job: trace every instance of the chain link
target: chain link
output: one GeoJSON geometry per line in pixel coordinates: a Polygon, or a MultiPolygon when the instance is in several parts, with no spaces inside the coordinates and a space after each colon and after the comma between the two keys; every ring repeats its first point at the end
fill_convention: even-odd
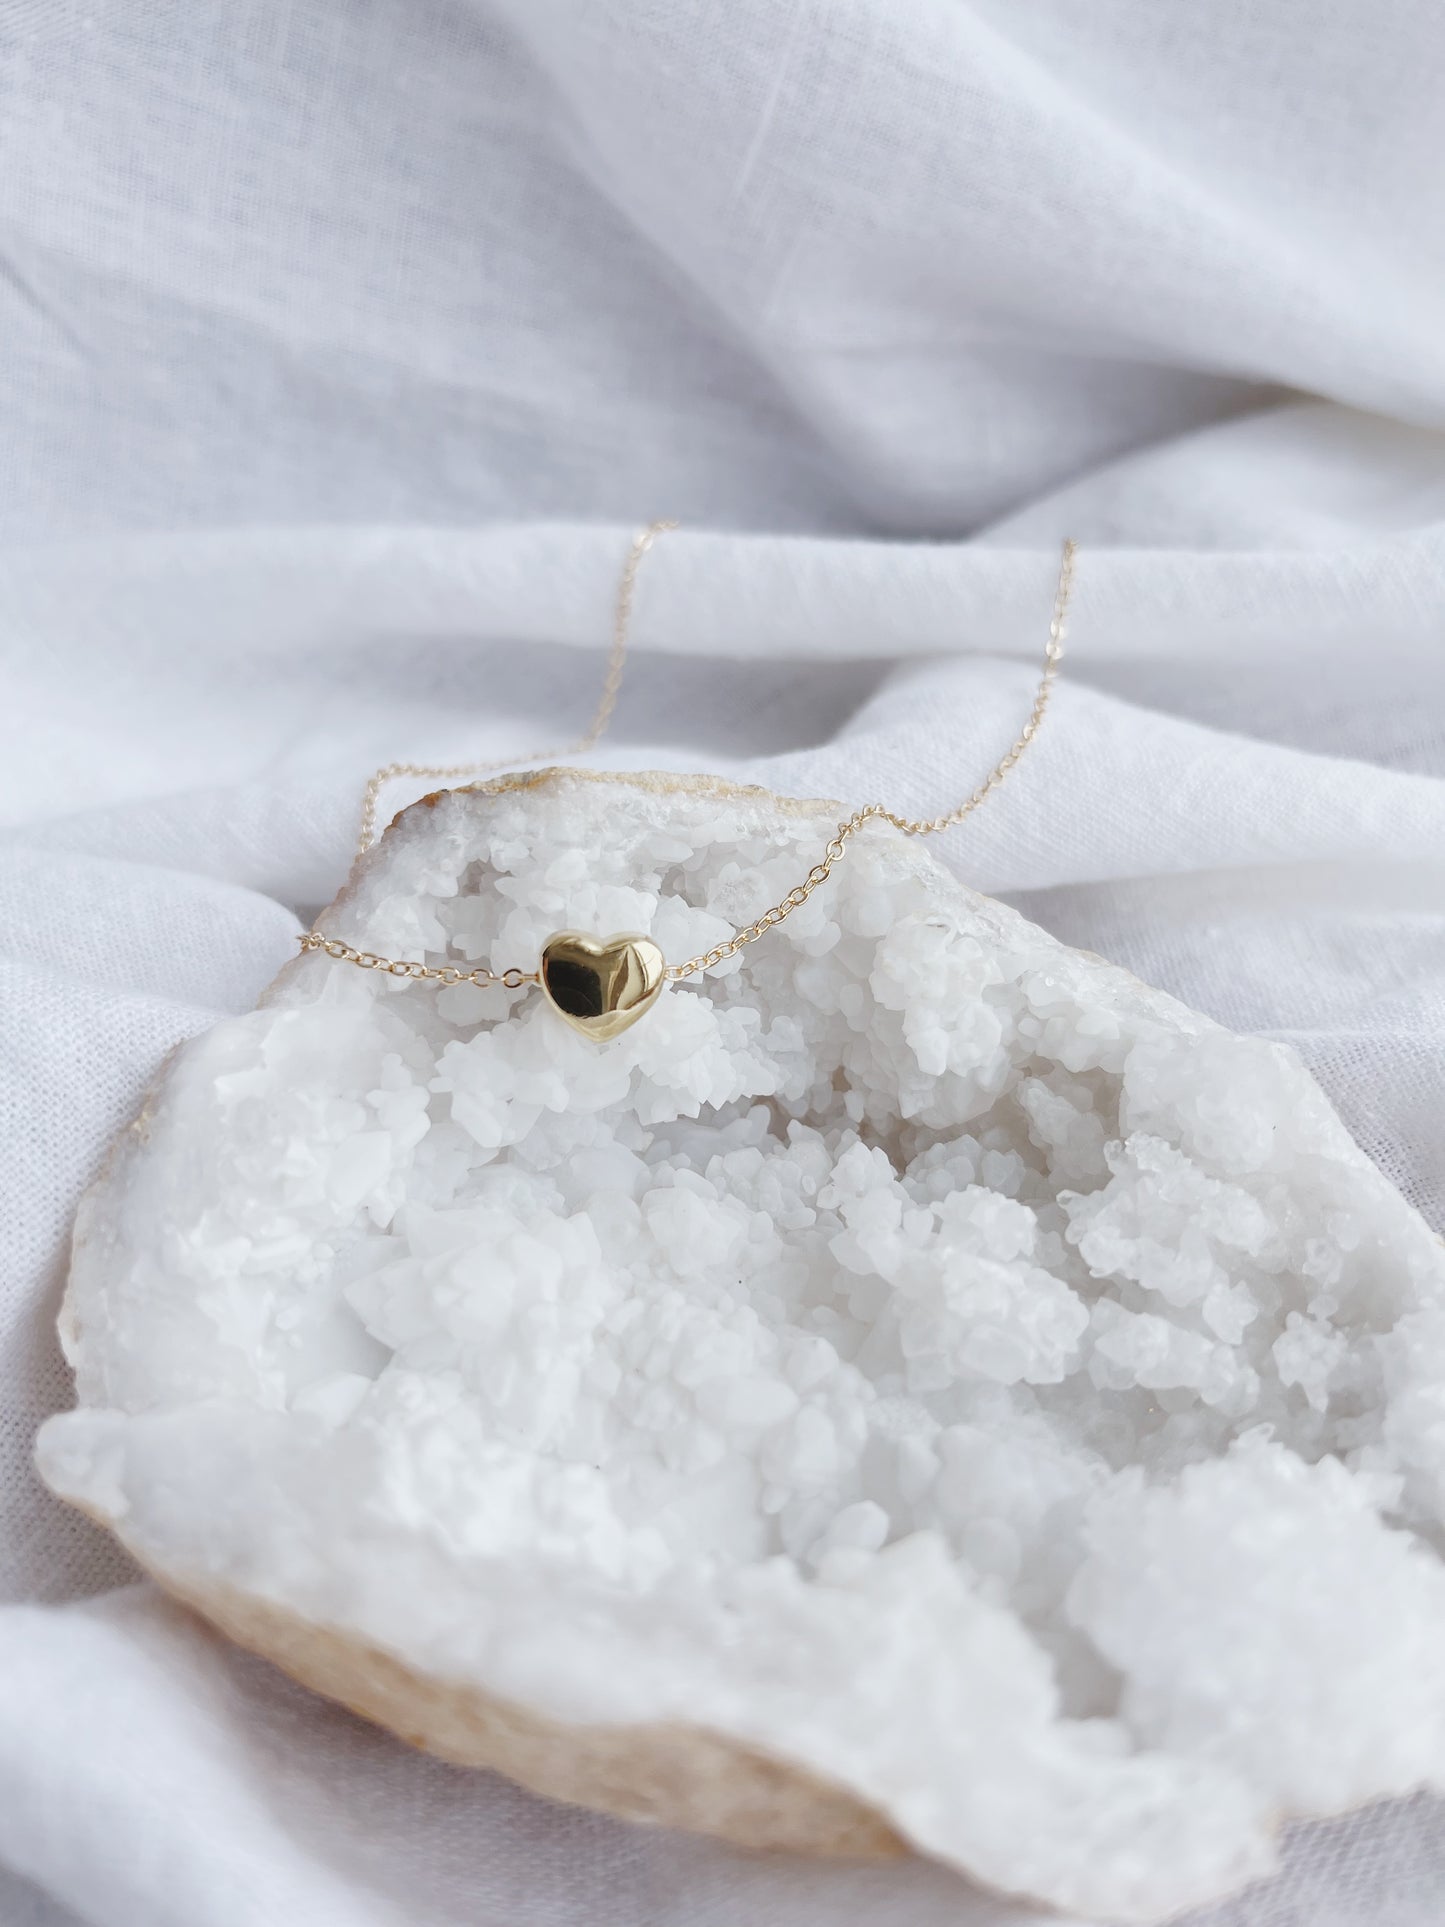
{"type": "Polygon", "coordinates": [[[596,744],[608,726],[617,702],[624,670],[638,573],[643,559],[659,535],[677,528],[676,521],[660,520],[649,524],[633,541],[621,575],[614,606],[611,649],[598,706],[587,728],[574,742],[557,749],[544,749],[488,762],[448,766],[431,766],[405,762],[394,762],[377,770],[368,781],[363,798],[356,853],[363,856],[375,840],[377,811],[381,791],[389,782],[406,777],[449,782],[544,763],[585,753],[596,744]]]}
{"type": "Polygon", "coordinates": [[[525,973],[514,966],[498,973],[483,965],[466,970],[454,965],[430,966],[418,961],[392,960],[372,952],[359,950],[338,939],[326,937],[322,932],[310,931],[299,938],[301,952],[322,952],[330,958],[347,962],[367,970],[379,970],[390,976],[418,981],[432,981],[448,986],[466,982],[484,988],[501,986],[511,990],[539,983],[539,972],[525,973]]]}
{"type": "MultiPolygon", "coordinates": [[[[838,824],[820,859],[784,897],[727,940],[663,972],[666,980],[676,982],[727,960],[780,924],[827,880],[853,837],[870,821],[879,818],[909,836],[933,835],[961,823],[1003,784],[1035,738],[1047,712],[1062,657],[1078,545],[1070,539],[1064,543],[1041,675],[1029,715],[1016,740],[977,788],[954,809],[934,818],[909,819],[876,802],[863,806],[838,824]]],[[[566,749],[496,763],[448,767],[393,763],[376,772],[366,787],[357,854],[365,853],[374,839],[377,800],[384,783],[400,776],[448,779],[538,763],[552,756],[581,754],[598,742],[615,708],[625,663],[638,568],[657,535],[678,526],[672,521],[651,523],[634,541],[622,572],[615,604],[611,650],[600,701],[587,731],[566,749]]],[[[516,989],[540,983],[540,973],[511,968],[499,973],[481,966],[466,972],[453,965],[434,966],[382,957],[312,930],[300,938],[300,948],[397,977],[449,985],[463,982],[516,989]]]]}
{"type": "Polygon", "coordinates": [[[732,939],[666,970],[665,976],[674,982],[722,962],[755,941],[801,906],[830,875],[837,862],[845,855],[848,842],[870,820],[881,819],[910,836],[932,835],[957,825],[981,805],[1005,781],[1035,737],[1047,711],[1062,656],[1067,612],[1072,586],[1077,545],[1071,539],[1063,544],[1059,575],[1044,656],[1044,666],[1028,719],[1018,737],[982,783],[955,810],[931,819],[908,819],[878,803],[866,805],[838,825],[821,861],[812,868],[805,879],[752,923],[737,931],[732,939]]]}
{"type": "Polygon", "coordinates": [[[835,834],[826,846],[823,857],[782,900],[765,911],[753,922],[735,932],[732,938],[678,965],[666,967],[664,975],[668,981],[677,981],[723,961],[757,940],[803,905],[818,887],[827,881],[835,865],[845,854],[847,841],[869,818],[883,813],[881,805],[869,805],[838,825],[835,834]]]}

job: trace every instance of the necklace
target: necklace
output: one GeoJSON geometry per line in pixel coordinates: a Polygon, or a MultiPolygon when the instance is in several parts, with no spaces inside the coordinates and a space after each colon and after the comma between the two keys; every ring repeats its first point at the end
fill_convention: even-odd
{"type": "MultiPolygon", "coordinates": [[[[932,818],[911,819],[878,802],[866,804],[839,822],[816,863],[785,896],[723,942],[680,963],[668,964],[655,941],[631,931],[603,938],[576,930],[558,930],[544,942],[536,970],[471,968],[384,957],[313,929],[299,937],[300,949],[398,978],[444,986],[468,983],[481,987],[538,988],[557,1015],[579,1032],[601,1043],[620,1035],[650,1009],[667,985],[714,967],[769,933],[825,883],[863,825],[879,818],[910,837],[934,835],[963,821],[1006,780],[1038,733],[1046,713],[1061,660],[1077,545],[1064,541],[1041,673],[1029,715],[1014,742],[974,791],[950,811],[932,818]]],[[[378,799],[386,782],[405,776],[450,781],[584,753],[600,740],[615,709],[626,661],[638,570],[659,535],[677,526],[671,521],[650,523],[633,541],[621,574],[614,609],[611,647],[599,704],[585,732],[566,748],[488,763],[451,766],[392,763],[374,772],[365,789],[357,850],[363,857],[375,840],[378,799]]]]}

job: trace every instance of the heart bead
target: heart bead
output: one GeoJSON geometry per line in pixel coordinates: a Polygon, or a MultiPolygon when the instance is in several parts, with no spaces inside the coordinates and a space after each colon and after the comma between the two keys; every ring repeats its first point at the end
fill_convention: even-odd
{"type": "Polygon", "coordinates": [[[661,950],[649,937],[633,934],[616,935],[604,941],[579,932],[565,931],[553,934],[542,948],[540,976],[542,991],[555,1011],[578,1032],[598,1042],[607,1041],[624,1032],[654,1004],[664,985],[665,962],[661,950]]]}

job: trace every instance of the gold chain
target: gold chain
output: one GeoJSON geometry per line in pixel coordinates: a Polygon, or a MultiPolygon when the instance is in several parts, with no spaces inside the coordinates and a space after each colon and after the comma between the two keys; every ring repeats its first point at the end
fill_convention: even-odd
{"type": "Polygon", "coordinates": [[[1037,734],[1047,710],[1061,658],[1077,545],[1070,539],[1063,544],[1057,587],[1044,655],[1044,665],[1029,717],[1016,740],[981,784],[951,812],[931,819],[907,819],[878,803],[866,805],[838,825],[820,860],[808,873],[805,879],[752,923],[736,932],[732,939],[665,971],[667,979],[678,980],[725,960],[759,938],[801,906],[830,875],[834,866],[845,854],[847,843],[870,819],[881,818],[909,836],[932,835],[957,824],[979,807],[1006,779],[1037,734]]]}
{"type": "Polygon", "coordinates": [[[298,941],[302,952],[322,952],[329,957],[356,965],[362,969],[379,970],[394,977],[423,981],[432,981],[448,986],[465,982],[484,988],[500,985],[512,990],[540,982],[539,972],[525,973],[514,967],[497,973],[482,965],[465,971],[455,966],[430,966],[417,961],[391,960],[371,952],[359,950],[338,939],[324,937],[323,933],[312,931],[302,935],[298,941]]]}
{"type": "MultiPolygon", "coordinates": [[[[909,819],[876,802],[862,807],[838,824],[818,863],[782,899],[726,941],[663,971],[667,981],[678,981],[732,957],[783,921],[827,881],[850,841],[869,820],[882,819],[909,836],[930,836],[960,823],[1001,786],[1035,738],[1044,720],[1062,658],[1077,546],[1068,539],[1063,544],[1054,602],[1045,646],[1043,668],[1029,716],[1015,741],[976,789],[953,810],[933,818],[909,819]]],[[[374,842],[377,801],[384,783],[403,776],[448,780],[539,763],[552,757],[582,754],[599,740],[615,708],[625,664],[638,569],[657,535],[678,526],[669,520],[651,524],[634,539],[621,575],[614,611],[611,650],[598,707],[585,733],[565,749],[489,763],[449,767],[394,763],[377,771],[366,786],[357,855],[364,853],[374,842]]],[[[408,980],[516,989],[540,983],[540,973],[511,968],[497,973],[482,965],[471,970],[384,958],[313,930],[299,939],[302,952],[322,952],[332,958],[408,980]]]]}
{"type": "Polygon", "coordinates": [[[559,749],[538,750],[523,756],[467,765],[435,766],[396,762],[375,771],[364,792],[356,854],[363,855],[375,841],[377,805],[381,791],[388,782],[405,777],[453,781],[582,754],[595,745],[608,726],[616,704],[626,660],[637,576],[642,561],[658,535],[678,527],[675,521],[661,520],[652,523],[633,540],[621,575],[614,607],[611,649],[598,706],[586,730],[575,741],[559,749]]]}

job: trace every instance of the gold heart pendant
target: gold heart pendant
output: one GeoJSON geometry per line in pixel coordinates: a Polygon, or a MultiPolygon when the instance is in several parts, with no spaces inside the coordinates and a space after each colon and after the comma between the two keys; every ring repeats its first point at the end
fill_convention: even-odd
{"type": "Polygon", "coordinates": [[[665,961],[659,947],[644,935],[624,934],[602,941],[578,932],[566,931],[552,934],[541,951],[540,983],[545,996],[557,1013],[576,1030],[595,1041],[608,1041],[625,1031],[653,1005],[664,986],[665,961]]]}

